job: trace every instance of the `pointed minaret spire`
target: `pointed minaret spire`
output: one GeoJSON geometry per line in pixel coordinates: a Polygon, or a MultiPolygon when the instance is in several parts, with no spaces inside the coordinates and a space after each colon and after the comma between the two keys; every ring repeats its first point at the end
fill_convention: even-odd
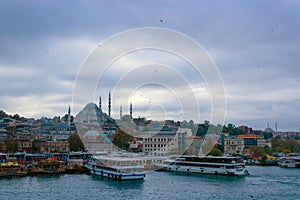
{"type": "Polygon", "coordinates": [[[120,120],[122,117],[122,104],[120,107],[120,120]]]}
{"type": "Polygon", "coordinates": [[[70,106],[69,104],[68,113],[68,118],[67,120],[69,127],[71,123],[71,111],[70,106]]]}
{"type": "Polygon", "coordinates": [[[108,112],[110,118],[111,115],[111,93],[109,90],[109,94],[108,105],[108,112]]]}
{"type": "Polygon", "coordinates": [[[68,110],[68,114],[70,117],[71,113],[70,104],[68,110]]]}
{"type": "Polygon", "coordinates": [[[99,108],[102,109],[101,96],[99,98],[99,108]]]}
{"type": "Polygon", "coordinates": [[[130,103],[130,116],[132,119],[132,103],[130,103]]]}

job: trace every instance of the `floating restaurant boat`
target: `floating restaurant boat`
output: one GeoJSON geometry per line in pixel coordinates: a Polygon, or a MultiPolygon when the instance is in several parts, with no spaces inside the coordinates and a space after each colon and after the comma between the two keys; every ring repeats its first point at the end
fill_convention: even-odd
{"type": "Polygon", "coordinates": [[[0,166],[0,177],[19,177],[26,176],[27,174],[27,168],[23,166],[16,162],[9,162],[5,163],[1,163],[0,166]]]}
{"type": "Polygon", "coordinates": [[[56,160],[48,159],[46,160],[41,160],[36,163],[32,163],[29,169],[29,174],[32,175],[38,175],[57,174],[61,174],[65,173],[65,170],[64,163],[65,162],[56,160]]]}
{"type": "Polygon", "coordinates": [[[238,157],[230,157],[220,156],[216,157],[212,156],[181,156],[177,157],[172,157],[166,160],[161,164],[157,164],[156,167],[163,171],[167,171],[182,172],[188,173],[211,174],[218,175],[237,176],[244,176],[249,174],[247,170],[245,170],[245,164],[242,158],[238,157]]]}
{"type": "Polygon", "coordinates": [[[84,160],[82,159],[70,159],[68,160],[67,160],[65,169],[66,173],[70,174],[79,173],[83,173],[87,172],[87,170],[85,166],[84,165],[84,160]]]}
{"type": "Polygon", "coordinates": [[[86,166],[90,173],[93,174],[110,179],[119,180],[143,180],[145,176],[144,167],[143,163],[142,165],[142,160],[136,157],[129,157],[122,155],[103,155],[99,156],[93,156],[91,160],[90,159],[86,166]]]}

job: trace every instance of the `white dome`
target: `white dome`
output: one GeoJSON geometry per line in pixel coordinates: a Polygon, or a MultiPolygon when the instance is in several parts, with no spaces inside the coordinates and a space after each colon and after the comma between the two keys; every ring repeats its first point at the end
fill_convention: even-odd
{"type": "Polygon", "coordinates": [[[99,136],[98,132],[97,132],[94,130],[90,130],[88,131],[84,134],[84,138],[91,137],[95,137],[99,136]]]}

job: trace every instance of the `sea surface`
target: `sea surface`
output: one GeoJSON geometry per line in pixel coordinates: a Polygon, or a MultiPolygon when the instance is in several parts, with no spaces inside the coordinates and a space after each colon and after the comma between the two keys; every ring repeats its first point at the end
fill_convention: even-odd
{"type": "Polygon", "coordinates": [[[183,199],[187,200],[196,199],[263,199],[274,200],[278,199],[283,200],[290,200],[300,199],[300,168],[287,169],[276,167],[247,166],[247,168],[252,175],[245,177],[232,177],[209,175],[193,175],[179,174],[175,172],[148,172],[144,181],[130,181],[120,182],[104,179],[97,176],[84,174],[49,176],[40,176],[17,178],[0,179],[0,200],[31,199],[61,199],[65,200],[94,199],[149,199],[153,200],[158,199],[183,199]]]}

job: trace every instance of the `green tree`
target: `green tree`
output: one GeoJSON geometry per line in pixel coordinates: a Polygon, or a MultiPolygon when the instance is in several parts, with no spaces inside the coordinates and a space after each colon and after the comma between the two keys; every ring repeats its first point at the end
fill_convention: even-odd
{"type": "Polygon", "coordinates": [[[18,145],[17,141],[16,141],[12,139],[6,139],[5,141],[5,145],[7,152],[17,152],[18,150],[18,145]]]}
{"type": "Polygon", "coordinates": [[[84,145],[80,138],[78,134],[74,134],[70,135],[70,136],[68,140],[70,144],[70,150],[73,151],[80,151],[84,150],[84,145]]]}
{"type": "Polygon", "coordinates": [[[18,114],[14,114],[13,117],[13,119],[18,120],[20,120],[20,116],[18,114]]]}
{"type": "Polygon", "coordinates": [[[263,132],[264,139],[267,139],[265,140],[272,138],[273,138],[273,133],[269,132],[263,132]]]}
{"type": "Polygon", "coordinates": [[[134,137],[130,135],[123,131],[122,129],[118,128],[116,133],[113,137],[113,144],[114,144],[118,147],[124,150],[128,150],[129,148],[129,143],[127,143],[133,141],[134,137]]]}
{"type": "Polygon", "coordinates": [[[207,134],[207,133],[209,126],[208,124],[200,124],[198,125],[197,134],[195,135],[202,137],[207,134]]]}
{"type": "Polygon", "coordinates": [[[4,118],[8,116],[3,110],[0,110],[0,119],[4,118]]]}
{"type": "Polygon", "coordinates": [[[231,135],[237,135],[244,134],[244,132],[240,129],[239,129],[234,125],[230,123],[226,126],[225,124],[223,127],[223,132],[228,133],[231,135]]]}
{"type": "Polygon", "coordinates": [[[187,128],[188,126],[188,124],[186,120],[182,120],[184,121],[180,122],[180,127],[183,128],[187,128]]]}
{"type": "Polygon", "coordinates": [[[209,155],[216,156],[221,156],[222,155],[222,151],[220,149],[214,148],[209,152],[208,156],[209,155]]]}
{"type": "Polygon", "coordinates": [[[188,128],[192,129],[194,126],[194,121],[192,120],[190,120],[187,125],[188,127],[188,128]]]}

